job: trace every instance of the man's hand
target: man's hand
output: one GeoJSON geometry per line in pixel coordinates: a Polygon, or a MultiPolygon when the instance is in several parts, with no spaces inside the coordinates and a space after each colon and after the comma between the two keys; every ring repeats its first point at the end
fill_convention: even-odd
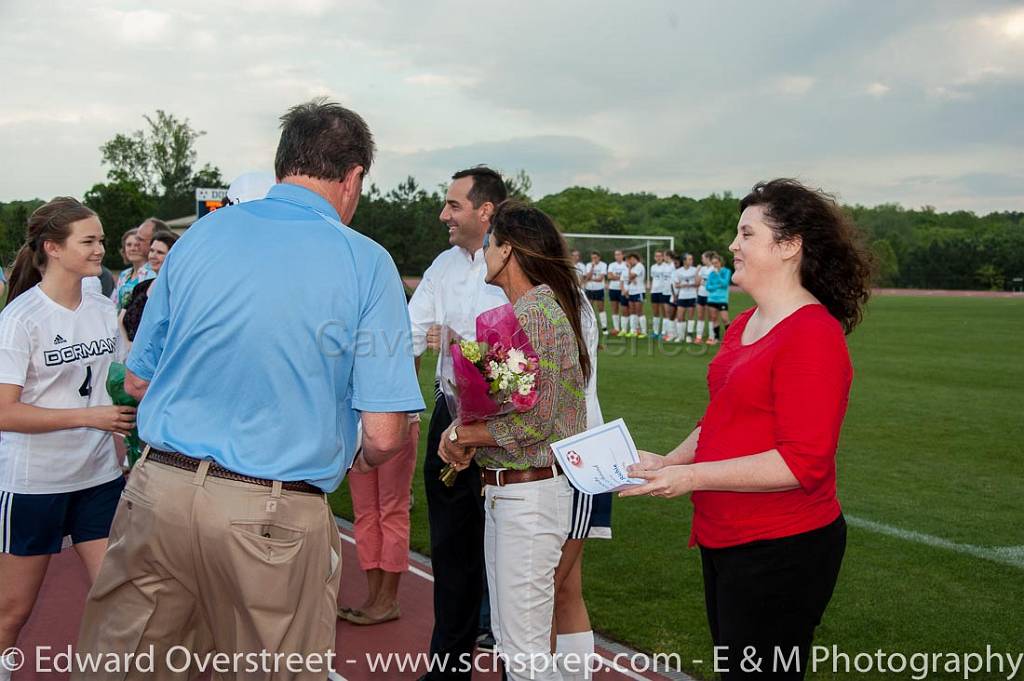
{"type": "Polygon", "coordinates": [[[429,349],[436,351],[440,351],[441,341],[441,332],[442,328],[441,325],[435,324],[430,326],[426,335],[426,342],[429,349]]]}

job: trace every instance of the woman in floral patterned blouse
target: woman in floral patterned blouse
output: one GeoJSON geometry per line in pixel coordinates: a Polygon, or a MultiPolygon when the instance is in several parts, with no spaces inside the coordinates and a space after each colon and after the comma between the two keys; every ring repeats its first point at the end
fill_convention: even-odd
{"type": "Polygon", "coordinates": [[[554,576],[569,529],[573,491],[555,463],[549,444],[586,429],[585,377],[590,375],[590,359],[581,326],[582,297],[566,244],[552,220],[539,209],[507,200],[497,208],[484,244],[488,283],[502,287],[540,360],[537,381],[537,403],[531,410],[466,425],[456,420],[441,437],[440,457],[463,469],[474,456],[481,469],[485,499],[485,557],[491,603],[492,627],[510,679],[562,680],[562,674],[550,664],[536,664],[552,651],[550,638],[554,601],[554,576]]]}

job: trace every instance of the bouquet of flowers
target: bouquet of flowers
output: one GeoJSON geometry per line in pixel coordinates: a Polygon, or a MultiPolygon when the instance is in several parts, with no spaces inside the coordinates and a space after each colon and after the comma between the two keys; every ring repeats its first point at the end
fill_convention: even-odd
{"type": "MultiPolygon", "coordinates": [[[[475,321],[477,341],[461,339],[447,327],[441,346],[441,388],[450,412],[463,423],[481,421],[515,411],[528,411],[537,403],[536,383],[540,360],[526,334],[517,321],[513,306],[507,304],[482,313],[475,321]]],[[[450,464],[442,470],[440,478],[448,487],[453,484],[458,471],[450,464]]]]}

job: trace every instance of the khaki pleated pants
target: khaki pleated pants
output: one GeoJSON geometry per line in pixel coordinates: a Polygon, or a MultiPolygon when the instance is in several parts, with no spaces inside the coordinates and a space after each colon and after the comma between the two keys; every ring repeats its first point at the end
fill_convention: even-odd
{"type": "Polygon", "coordinates": [[[213,679],[323,681],[334,648],[337,600],[341,569],[340,538],[326,497],[222,479],[208,475],[206,462],[195,473],[143,459],[132,470],[112,525],[108,551],[88,597],[76,652],[106,662],[97,669],[72,673],[72,680],[120,679],[192,679],[220,652],[221,671],[214,671],[213,679]]]}

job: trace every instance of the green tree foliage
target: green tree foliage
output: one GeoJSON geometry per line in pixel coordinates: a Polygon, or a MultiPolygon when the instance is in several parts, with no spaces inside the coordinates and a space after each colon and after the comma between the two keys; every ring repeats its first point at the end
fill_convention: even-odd
{"type": "Polygon", "coordinates": [[[28,216],[45,201],[39,199],[25,201],[14,201],[7,203],[0,202],[0,262],[5,267],[9,268],[12,264],[15,256],[25,241],[28,216]]]}
{"type": "MultiPolygon", "coordinates": [[[[225,185],[219,169],[207,163],[197,171],[196,167],[198,155],[194,144],[206,132],[193,128],[188,118],[180,119],[162,110],[157,110],[153,116],[144,116],[147,128],[117,135],[100,147],[103,163],[108,166],[108,180],[112,195],[129,196],[124,193],[125,187],[134,186],[143,194],[153,200],[151,212],[162,219],[174,219],[194,212],[196,187],[221,187],[225,185]]],[[[130,213],[134,204],[119,207],[118,214],[130,213]]]]}
{"type": "Polygon", "coordinates": [[[880,286],[892,286],[897,282],[899,271],[899,265],[897,257],[890,243],[885,239],[879,239],[874,241],[871,245],[877,264],[877,284],[880,286]]]}
{"type": "Polygon", "coordinates": [[[532,188],[532,181],[528,174],[524,170],[520,169],[516,174],[509,177],[504,178],[509,198],[530,202],[531,201],[530,192],[532,188]]]}
{"type": "Polygon", "coordinates": [[[403,275],[420,276],[439,253],[448,247],[448,230],[438,221],[444,199],[439,190],[429,193],[418,185],[414,178],[409,177],[397,187],[384,195],[376,185],[371,186],[361,199],[352,227],[378,242],[390,252],[399,270],[403,275]]]}
{"type": "MultiPolygon", "coordinates": [[[[966,289],[1001,288],[1024,273],[1024,212],[1004,212],[978,216],[969,212],[941,213],[930,207],[910,211],[892,203],[874,207],[848,206],[844,208],[862,230],[879,263],[879,285],[910,288],[966,289]]],[[[97,211],[104,223],[108,246],[107,266],[115,269],[122,266],[118,252],[121,234],[151,214],[171,219],[192,212],[194,186],[224,186],[218,169],[207,164],[195,172],[195,153],[190,147],[201,133],[169,115],[158,112],[156,117],[147,119],[151,131],[118,135],[103,147],[105,162],[111,165],[108,183],[96,185],[86,193],[85,202],[97,211]],[[168,188],[181,195],[182,206],[174,212],[162,212],[174,202],[167,197],[168,188]],[[143,153],[154,134],[164,139],[159,154],[143,153]],[[166,172],[154,172],[156,158],[166,165],[166,172]]],[[[536,200],[536,205],[550,214],[566,233],[674,236],[677,250],[698,256],[705,251],[717,251],[731,264],[728,246],[734,237],[739,212],[737,199],[727,193],[697,199],[676,195],[661,197],[646,192],[621,194],[602,187],[572,187],[536,200]]],[[[427,192],[411,176],[387,193],[372,184],[363,196],[352,226],[387,247],[403,275],[420,276],[440,251],[448,248],[448,231],[439,221],[445,186],[427,192]]],[[[7,264],[23,238],[25,219],[41,201],[0,203],[0,254],[7,264]]],[[[529,200],[532,182],[524,170],[507,179],[513,196],[529,200]]]]}
{"type": "MultiPolygon", "coordinates": [[[[1024,213],[995,213],[981,217],[968,212],[940,213],[931,208],[910,211],[891,203],[871,208],[856,206],[845,208],[863,232],[877,259],[880,273],[877,284],[898,287],[959,289],[999,288],[1015,276],[1024,276],[1024,213]]],[[[696,199],[675,195],[661,198],[649,193],[618,194],[602,187],[572,187],[536,200],[536,205],[550,214],[565,232],[596,234],[631,234],[675,236],[676,250],[693,253],[698,261],[703,251],[716,251],[731,263],[728,247],[734,237],[739,214],[737,198],[727,193],[696,199]]],[[[428,194],[411,177],[386,195],[373,185],[361,201],[353,226],[388,248],[403,275],[418,276],[447,245],[447,232],[437,219],[443,203],[443,187],[428,194]]],[[[511,181],[517,196],[526,195],[531,187],[528,175],[521,170],[511,181]]]]}

